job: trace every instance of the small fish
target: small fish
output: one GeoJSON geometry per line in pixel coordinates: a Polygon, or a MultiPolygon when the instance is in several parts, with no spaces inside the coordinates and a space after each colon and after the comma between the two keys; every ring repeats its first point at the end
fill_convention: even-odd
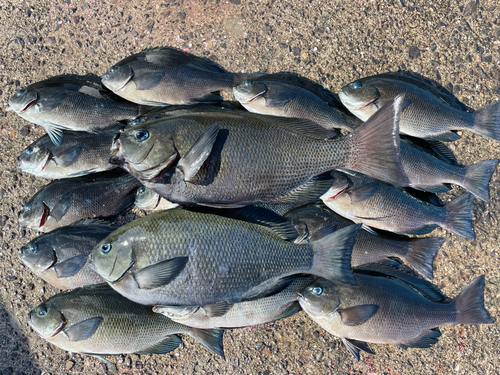
{"type": "Polygon", "coordinates": [[[127,173],[108,171],[75,178],[56,180],[45,186],[31,198],[21,211],[18,219],[20,227],[35,229],[42,232],[47,232],[60,227],[68,225],[78,220],[86,218],[101,218],[114,216],[133,204],[137,187],[141,185],[139,181],[127,173]]]}
{"type": "Polygon", "coordinates": [[[365,121],[390,100],[399,95],[404,94],[408,104],[401,113],[400,124],[400,132],[415,137],[445,141],[453,141],[460,138],[453,130],[468,130],[485,137],[500,141],[500,102],[494,103],[484,108],[471,113],[451,105],[449,101],[444,100],[433,91],[426,89],[407,80],[394,77],[378,76],[372,76],[354,82],[343,87],[339,93],[339,97],[344,105],[357,117],[365,121]]]}
{"type": "Polygon", "coordinates": [[[449,303],[435,302],[406,283],[394,278],[388,278],[384,275],[376,276],[354,273],[359,285],[343,285],[332,281],[320,280],[314,282],[300,293],[298,300],[305,312],[318,324],[333,335],[340,337],[351,354],[358,360],[360,350],[373,354],[367,343],[393,344],[400,348],[427,348],[435,344],[441,333],[435,329],[445,325],[468,324],[490,324],[495,321],[484,308],[484,275],[477,278],[449,303]]]}
{"type": "Polygon", "coordinates": [[[183,51],[170,47],[160,47],[145,50],[122,60],[110,68],[102,78],[102,84],[119,96],[135,103],[153,106],[161,106],[177,104],[191,104],[201,102],[209,102],[216,103],[222,101],[219,91],[232,88],[246,79],[261,75],[234,73],[228,73],[221,67],[209,59],[198,57],[183,51]]]}
{"type": "Polygon", "coordinates": [[[31,144],[18,156],[17,161],[18,169],[24,172],[33,174],[39,177],[52,179],[56,179],[76,177],[92,173],[100,172],[112,169],[118,166],[109,162],[110,151],[113,138],[117,132],[109,133],[95,134],[80,132],[66,131],[60,146],[54,146],[48,135],[42,137],[31,144]]]}
{"type": "Polygon", "coordinates": [[[313,281],[314,277],[296,277],[281,291],[270,296],[248,301],[233,303],[225,301],[213,304],[201,306],[157,306],[153,307],[153,311],[164,315],[175,321],[192,327],[201,328],[235,328],[269,323],[292,315],[301,310],[297,300],[297,294],[313,281]]]}
{"type": "Polygon", "coordinates": [[[135,206],[140,209],[148,211],[160,211],[172,209],[178,207],[178,204],[170,202],[162,197],[157,193],[148,188],[143,185],[137,191],[135,201],[135,206]]]}
{"type": "Polygon", "coordinates": [[[119,227],[102,221],[90,219],[84,219],[67,226],[39,236],[20,249],[20,259],[38,276],[57,288],[65,290],[105,282],[95,271],[91,264],[87,262],[88,256],[95,245],[119,227]]]}
{"type": "Polygon", "coordinates": [[[426,234],[435,229],[438,225],[452,232],[467,238],[475,239],[475,235],[472,226],[472,209],[471,205],[474,198],[472,194],[466,193],[444,206],[438,206],[422,201],[403,191],[394,187],[358,174],[345,174],[338,172],[332,172],[335,180],[331,188],[321,199],[326,206],[340,215],[353,221],[371,227],[402,234],[426,234]]]}
{"type": "Polygon", "coordinates": [[[19,90],[9,101],[9,105],[18,115],[31,122],[44,127],[53,143],[58,146],[61,144],[63,134],[62,130],[71,130],[89,132],[99,132],[114,126],[117,121],[132,119],[138,116],[143,109],[133,103],[127,102],[105,89],[102,85],[98,76],[89,74],[85,76],[67,75],[53,77],[33,84],[24,89],[19,90]]]}
{"type": "Polygon", "coordinates": [[[177,323],[160,314],[153,313],[151,307],[144,306],[133,302],[123,297],[107,285],[103,284],[79,288],[57,294],[30,311],[28,323],[42,338],[55,345],[70,352],[94,355],[114,355],[131,353],[138,354],[164,354],[170,352],[180,345],[182,341],[176,334],[187,334],[194,338],[218,355],[223,356],[222,338],[223,330],[219,329],[206,330],[193,328],[177,323]]]}
{"type": "Polygon", "coordinates": [[[200,306],[226,301],[230,303],[267,296],[281,289],[288,276],[303,273],[317,275],[350,283],[352,279],[350,263],[351,248],[359,226],[352,226],[334,233],[319,234],[307,244],[294,244],[297,233],[290,223],[271,211],[249,207],[236,210],[176,209],[153,213],[120,227],[95,247],[90,256],[99,274],[118,292],[136,302],[148,305],[171,305],[200,306]]]}

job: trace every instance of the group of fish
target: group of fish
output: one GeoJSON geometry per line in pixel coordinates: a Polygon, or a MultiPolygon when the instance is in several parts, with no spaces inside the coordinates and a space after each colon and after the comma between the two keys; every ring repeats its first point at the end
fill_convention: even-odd
{"type": "Polygon", "coordinates": [[[471,204],[474,198],[489,201],[489,181],[499,161],[495,159],[463,167],[444,143],[458,139],[457,130],[467,130],[500,141],[500,101],[476,112],[468,109],[447,91],[411,74],[388,73],[356,80],[335,95],[310,80],[292,74],[228,73],[216,63],[167,46],[135,53],[110,68],[103,77],[66,75],[50,78],[21,89],[10,100],[9,105],[20,117],[44,127],[48,133],[28,146],[17,159],[19,170],[53,180],[32,197],[19,214],[19,225],[45,232],[21,248],[20,258],[34,273],[62,291],[29,312],[29,324],[42,338],[68,351],[101,356],[126,353],[167,353],[181,344],[178,334],[188,334],[223,357],[222,336],[225,329],[268,323],[304,310],[317,324],[341,339],[353,356],[359,359],[360,350],[373,354],[367,343],[394,344],[402,348],[426,348],[438,341],[440,326],[455,324],[482,324],[495,322],[484,307],[484,275],[477,278],[452,300],[432,285],[433,259],[445,239],[438,237],[408,237],[430,233],[437,225],[466,238],[474,238],[471,204]],[[106,220],[122,213],[135,201],[137,207],[151,212],[120,227],[106,220]],[[453,183],[468,191],[444,206],[434,193],[448,191],[453,183]],[[219,93],[231,89],[238,102],[225,102],[219,93]]]}

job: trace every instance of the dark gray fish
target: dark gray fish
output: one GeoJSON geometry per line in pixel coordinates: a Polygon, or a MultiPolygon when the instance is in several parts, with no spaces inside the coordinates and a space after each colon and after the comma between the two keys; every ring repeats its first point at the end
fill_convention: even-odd
{"type": "Polygon", "coordinates": [[[117,121],[132,119],[141,113],[140,107],[124,100],[105,89],[100,82],[100,77],[90,74],[85,76],[67,75],[53,77],[33,84],[24,89],[19,90],[9,101],[9,106],[19,115],[27,120],[45,128],[50,138],[56,146],[60,146],[63,135],[62,130],[70,130],[90,132],[100,132],[115,125],[117,121]]]}
{"type": "Polygon", "coordinates": [[[17,161],[18,169],[24,172],[30,173],[43,178],[57,179],[64,178],[76,177],[92,173],[100,172],[112,169],[118,166],[109,162],[113,137],[119,129],[111,133],[94,134],[90,133],[67,131],[62,141],[60,146],[54,146],[48,135],[42,137],[31,144],[18,156],[17,161]]]}
{"type": "Polygon", "coordinates": [[[135,206],[140,209],[148,211],[161,211],[171,209],[178,207],[178,204],[170,202],[161,196],[157,193],[148,188],[144,186],[139,187],[136,194],[135,202],[135,206]]]}
{"type": "Polygon", "coordinates": [[[222,337],[223,331],[219,329],[204,330],[193,328],[177,323],[162,315],[154,313],[151,308],[143,305],[137,304],[123,297],[107,285],[100,284],[76,289],[58,294],[48,299],[30,312],[28,324],[43,338],[49,342],[63,349],[71,352],[96,355],[114,355],[131,353],[138,354],[165,354],[175,349],[182,341],[176,334],[188,334],[217,354],[223,356],[222,337]]]}
{"type": "Polygon", "coordinates": [[[472,203],[474,196],[467,192],[444,206],[436,206],[418,199],[404,191],[378,181],[371,180],[365,176],[351,174],[347,175],[339,172],[333,172],[335,180],[330,190],[321,198],[325,205],[340,215],[357,223],[362,223],[367,226],[401,234],[426,234],[435,229],[438,225],[452,232],[467,238],[476,238],[472,226],[472,203]]]}
{"type": "Polygon", "coordinates": [[[20,259],[38,276],[57,288],[65,290],[105,282],[95,271],[93,265],[87,261],[90,253],[96,244],[106,237],[119,227],[99,220],[85,219],[42,235],[31,241],[20,249],[20,259]]]}
{"type": "Polygon", "coordinates": [[[345,285],[325,280],[318,280],[306,288],[299,297],[299,303],[309,316],[323,328],[335,336],[340,337],[351,354],[358,359],[360,350],[373,354],[366,342],[392,344],[402,348],[428,348],[437,342],[440,332],[435,329],[441,326],[460,324],[490,324],[495,321],[484,308],[484,275],[477,278],[449,303],[435,302],[418,292],[408,284],[397,279],[354,273],[359,285],[345,285]]]}
{"type": "Polygon", "coordinates": [[[433,91],[424,88],[420,85],[416,85],[407,80],[390,77],[371,76],[354,82],[343,87],[339,93],[339,97],[344,105],[355,115],[362,120],[365,121],[390,100],[399,95],[404,94],[408,105],[401,113],[400,128],[400,133],[422,138],[449,141],[453,141],[461,138],[452,130],[468,130],[483,136],[496,140],[500,140],[500,102],[494,103],[484,108],[471,113],[453,106],[449,102],[444,100],[433,91]]]}
{"type": "Polygon", "coordinates": [[[351,248],[359,225],[320,237],[306,244],[294,244],[297,233],[289,222],[270,211],[248,207],[237,210],[218,210],[213,213],[193,211],[179,208],[150,214],[125,225],[114,232],[95,247],[91,255],[97,271],[116,291],[136,302],[151,305],[173,305],[200,306],[225,301],[232,303],[268,295],[282,288],[287,276],[304,273],[317,275],[350,283],[352,279],[350,263],[351,248]]]}
{"type": "Polygon", "coordinates": [[[101,218],[114,216],[133,204],[137,188],[142,184],[129,174],[118,173],[109,171],[75,178],[56,180],[45,186],[31,198],[21,211],[18,218],[20,227],[35,229],[42,232],[47,232],[60,227],[68,225],[78,220],[86,218],[101,218]]]}
{"type": "Polygon", "coordinates": [[[110,68],[102,78],[103,85],[118,95],[134,103],[156,106],[161,106],[177,104],[191,104],[199,102],[219,102],[223,100],[218,91],[232,88],[246,79],[261,75],[254,74],[228,73],[216,63],[208,59],[199,57],[171,47],[157,47],[143,51],[125,58],[110,68]]]}
{"type": "Polygon", "coordinates": [[[295,277],[286,288],[279,292],[270,296],[253,300],[233,303],[223,301],[218,303],[201,306],[157,306],[153,307],[153,311],[164,315],[175,321],[192,327],[201,328],[235,328],[269,323],[292,315],[301,310],[297,300],[297,295],[301,291],[315,279],[312,277],[295,277]]]}
{"type": "Polygon", "coordinates": [[[221,112],[209,112],[177,116],[127,128],[114,139],[111,161],[120,164],[144,184],[170,201],[178,203],[211,205],[219,207],[230,206],[241,206],[259,203],[281,203],[298,202],[304,204],[318,199],[329,187],[329,177],[325,178],[318,176],[335,168],[344,168],[365,172],[373,177],[399,185],[405,185],[408,181],[403,171],[399,158],[399,140],[397,129],[399,110],[403,98],[399,98],[351,134],[338,140],[324,139],[330,132],[309,121],[268,116],[249,113],[221,112]]]}

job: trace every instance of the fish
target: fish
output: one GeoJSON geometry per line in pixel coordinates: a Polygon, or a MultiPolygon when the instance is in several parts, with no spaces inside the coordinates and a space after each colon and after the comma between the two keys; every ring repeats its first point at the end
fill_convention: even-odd
{"type": "Polygon", "coordinates": [[[60,227],[68,225],[78,220],[88,218],[102,218],[115,216],[133,204],[137,188],[141,185],[134,177],[122,171],[109,171],[73,178],[56,180],[45,186],[32,197],[22,209],[18,217],[19,227],[24,228],[30,228],[43,232],[47,232],[60,227]]]}
{"type": "Polygon", "coordinates": [[[9,105],[18,115],[31,122],[44,127],[53,143],[58,147],[61,143],[63,136],[63,130],[71,130],[97,133],[115,126],[117,121],[132,119],[141,114],[145,109],[133,103],[125,101],[103,87],[98,76],[91,74],[85,76],[69,75],[56,76],[33,84],[19,90],[9,99],[9,105]]]}
{"type": "Polygon", "coordinates": [[[55,287],[64,290],[71,289],[88,285],[105,283],[104,279],[99,276],[88,261],[88,256],[96,244],[106,237],[119,227],[100,220],[92,219],[84,219],[69,225],[39,236],[21,248],[19,258],[33,273],[55,287]]]}
{"type": "Polygon", "coordinates": [[[340,215],[357,223],[362,223],[366,226],[402,234],[427,234],[439,226],[466,238],[474,239],[475,235],[472,226],[472,209],[471,204],[475,197],[470,193],[465,193],[444,206],[437,206],[423,201],[402,190],[358,174],[344,174],[340,172],[332,172],[335,180],[331,188],[321,199],[326,206],[340,215]]]}
{"type": "Polygon", "coordinates": [[[420,138],[438,140],[447,142],[456,140],[461,137],[453,131],[460,130],[467,130],[494,140],[500,140],[500,101],[471,113],[452,105],[434,92],[407,80],[390,77],[370,76],[344,86],[339,93],[339,97],[343,104],[358,118],[365,121],[390,100],[399,95],[404,94],[407,101],[406,106],[401,113],[400,126],[400,133],[420,138]]]}
{"type": "Polygon", "coordinates": [[[118,129],[115,132],[96,134],[81,132],[66,131],[60,146],[54,146],[48,135],[42,137],[29,145],[17,158],[17,166],[20,171],[32,174],[38,177],[53,179],[69,178],[82,176],[87,174],[105,171],[118,167],[116,164],[109,163],[112,141],[118,129]]]}
{"type": "Polygon", "coordinates": [[[219,91],[232,88],[246,79],[261,75],[255,74],[229,73],[213,61],[193,55],[172,47],[157,47],[155,48],[147,49],[123,59],[111,67],[102,77],[102,84],[116,94],[132,102],[152,106],[160,106],[180,104],[191,104],[201,102],[207,102],[216,103],[222,101],[219,91]]]}
{"type": "Polygon", "coordinates": [[[75,289],[60,293],[50,298],[29,312],[28,324],[43,338],[52,344],[70,352],[102,356],[124,354],[165,354],[177,348],[182,342],[177,334],[187,334],[200,342],[207,348],[220,356],[224,357],[222,342],[223,330],[219,329],[206,330],[193,328],[177,323],[160,314],[153,313],[151,307],[144,306],[133,302],[123,297],[106,284],[100,284],[75,289]]]}
{"type": "Polygon", "coordinates": [[[118,164],[135,176],[146,186],[172,202],[183,204],[200,204],[218,207],[238,207],[260,203],[312,202],[319,198],[330,186],[329,177],[323,178],[322,174],[336,168],[344,168],[365,172],[374,178],[404,186],[408,182],[399,159],[399,140],[397,129],[399,110],[403,98],[398,98],[370,121],[349,135],[337,140],[325,139],[326,130],[309,121],[268,116],[249,113],[207,112],[171,117],[167,119],[149,122],[136,127],[128,127],[116,136],[113,142],[111,162],[118,164]]]}
{"type": "Polygon", "coordinates": [[[406,283],[396,278],[388,278],[384,275],[376,276],[354,273],[359,285],[346,285],[325,280],[317,280],[300,293],[298,300],[304,311],[318,324],[330,333],[341,338],[349,352],[359,361],[359,350],[374,354],[367,343],[393,344],[400,348],[427,348],[435,344],[441,334],[436,328],[443,326],[461,324],[490,324],[495,321],[484,307],[484,275],[477,277],[452,300],[448,303],[435,302],[406,283]]]}
{"type": "Polygon", "coordinates": [[[159,211],[171,209],[178,207],[178,204],[170,202],[162,197],[157,193],[146,187],[143,185],[138,188],[136,195],[135,202],[135,206],[140,209],[148,211],[159,211]]]}
{"type": "Polygon", "coordinates": [[[361,124],[335,107],[322,100],[312,92],[300,86],[281,81],[270,80],[266,76],[250,81],[245,81],[241,84],[233,88],[233,94],[238,101],[250,112],[268,115],[306,119],[310,120],[329,130],[344,129],[351,132],[361,124]]]}
{"type": "Polygon", "coordinates": [[[154,306],[153,311],[164,315],[175,321],[192,327],[201,328],[233,328],[251,326],[268,323],[291,316],[301,310],[297,300],[297,294],[301,291],[315,279],[314,277],[295,277],[282,291],[267,297],[247,301],[232,303],[225,301],[202,306],[154,306]]]}
{"type": "Polygon", "coordinates": [[[189,209],[178,208],[166,211],[155,212],[126,224],[111,234],[94,248],[90,257],[97,271],[116,291],[135,302],[147,305],[169,305],[200,306],[225,301],[232,303],[268,295],[282,288],[288,276],[305,273],[346,282],[352,282],[350,262],[351,248],[359,226],[351,226],[335,233],[326,232],[317,235],[309,244],[294,244],[297,233],[290,223],[271,211],[250,207],[235,210],[189,209]]]}
{"type": "MultiPolygon", "coordinates": [[[[370,263],[379,263],[395,256],[413,268],[422,275],[430,279],[433,279],[433,263],[436,253],[444,242],[444,238],[438,237],[416,238],[409,238],[388,233],[359,230],[352,250],[351,261],[351,267],[358,267],[370,263]]],[[[284,218],[290,221],[299,234],[299,238],[307,239],[318,231],[326,227],[333,226],[339,230],[353,224],[353,222],[342,217],[320,203],[316,203],[294,209],[284,214],[284,218]]]]}

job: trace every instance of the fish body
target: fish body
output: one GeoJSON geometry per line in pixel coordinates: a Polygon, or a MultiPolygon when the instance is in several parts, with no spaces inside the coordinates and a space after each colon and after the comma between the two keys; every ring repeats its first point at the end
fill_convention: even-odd
{"type": "Polygon", "coordinates": [[[70,130],[90,132],[100,132],[114,125],[117,121],[130,119],[134,118],[140,114],[140,107],[134,104],[127,102],[105,89],[100,82],[99,77],[92,75],[81,76],[71,75],[63,75],[50,78],[33,84],[24,89],[19,90],[9,101],[9,106],[19,115],[27,120],[45,128],[48,134],[55,145],[60,145],[62,138],[62,130],[70,130]]]}
{"type": "Polygon", "coordinates": [[[48,299],[30,312],[28,324],[43,338],[49,342],[63,349],[71,352],[98,355],[108,355],[133,353],[138,354],[163,354],[175,349],[181,342],[180,338],[174,334],[180,333],[190,335],[218,354],[223,356],[222,347],[222,330],[197,330],[175,322],[160,314],[153,313],[151,308],[133,302],[123,297],[107,285],[100,284],[76,289],[58,294],[48,299]]]}
{"type": "Polygon", "coordinates": [[[18,219],[20,227],[26,227],[43,232],[47,232],[60,227],[68,225],[80,219],[106,217],[114,216],[133,204],[136,190],[140,185],[139,181],[129,174],[109,172],[110,171],[68,179],[63,179],[54,181],[45,186],[31,198],[21,211],[18,219]]]}
{"type": "Polygon", "coordinates": [[[166,210],[178,207],[178,204],[173,203],[160,196],[159,194],[149,189],[143,185],[137,191],[135,201],[135,206],[140,209],[148,211],[159,211],[166,210]]]}
{"type": "Polygon", "coordinates": [[[356,273],[357,286],[348,286],[325,280],[319,280],[313,283],[304,290],[298,300],[303,309],[313,320],[330,333],[341,338],[349,351],[359,359],[359,349],[373,354],[366,343],[374,343],[393,344],[403,348],[413,347],[424,348],[432,346],[441,334],[434,329],[441,326],[457,324],[489,324],[495,321],[484,308],[484,275],[477,278],[449,303],[439,303],[427,298],[425,294],[412,288],[408,284],[397,279],[356,273]]]}
{"type": "Polygon", "coordinates": [[[150,305],[173,305],[200,306],[225,301],[232,303],[268,294],[280,285],[285,277],[300,273],[321,274],[346,282],[351,281],[350,252],[357,228],[351,227],[320,239],[314,243],[299,245],[289,241],[296,239],[297,233],[289,223],[270,211],[246,208],[231,212],[250,214],[253,219],[249,221],[223,216],[220,212],[212,213],[198,212],[178,208],[171,210],[153,213],[123,226],[110,235],[94,248],[91,257],[98,273],[118,292],[138,303],[150,305]],[[269,226],[260,224],[262,217],[273,224],[269,226]]]}

